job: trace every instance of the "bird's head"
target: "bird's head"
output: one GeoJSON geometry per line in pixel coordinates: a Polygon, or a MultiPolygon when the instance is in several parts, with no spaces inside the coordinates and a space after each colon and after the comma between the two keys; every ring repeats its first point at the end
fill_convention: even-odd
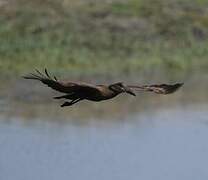
{"type": "Polygon", "coordinates": [[[114,92],[119,94],[120,93],[127,93],[131,95],[136,96],[136,95],[133,91],[132,89],[127,86],[123,85],[125,84],[121,82],[113,84],[112,83],[109,87],[109,89],[113,91],[114,92]]]}

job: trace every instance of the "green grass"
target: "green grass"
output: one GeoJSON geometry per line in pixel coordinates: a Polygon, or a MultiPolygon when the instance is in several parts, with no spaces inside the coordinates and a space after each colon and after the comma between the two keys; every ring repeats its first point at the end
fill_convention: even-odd
{"type": "Polygon", "coordinates": [[[30,71],[35,68],[40,68],[47,67],[55,70],[60,73],[66,72],[76,75],[89,75],[106,74],[115,75],[123,73],[127,74],[153,70],[171,72],[175,74],[182,72],[189,73],[207,71],[208,67],[208,42],[206,41],[208,37],[208,2],[205,0],[199,0],[191,2],[187,0],[133,0],[123,1],[115,0],[110,3],[101,1],[96,3],[92,0],[61,1],[47,0],[43,2],[39,0],[35,1],[31,0],[17,0],[4,5],[0,5],[1,14],[0,21],[0,74],[11,76],[15,74],[18,75],[30,71]]]}

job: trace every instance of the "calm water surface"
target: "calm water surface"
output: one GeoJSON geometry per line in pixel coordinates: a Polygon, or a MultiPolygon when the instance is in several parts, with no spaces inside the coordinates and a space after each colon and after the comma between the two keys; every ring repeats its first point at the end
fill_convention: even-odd
{"type": "Polygon", "coordinates": [[[71,179],[76,180],[116,180],[114,179],[124,180],[128,179],[135,180],[141,179],[146,180],[194,180],[198,179],[203,180],[208,180],[208,104],[186,105],[179,104],[173,107],[163,107],[156,110],[144,111],[123,117],[121,121],[114,121],[105,123],[105,119],[101,121],[98,119],[85,119],[90,122],[82,125],[71,123],[57,123],[48,121],[44,121],[40,118],[26,124],[21,117],[10,117],[2,115],[0,119],[0,180],[35,180],[39,179],[50,180],[67,180],[71,179]]]}

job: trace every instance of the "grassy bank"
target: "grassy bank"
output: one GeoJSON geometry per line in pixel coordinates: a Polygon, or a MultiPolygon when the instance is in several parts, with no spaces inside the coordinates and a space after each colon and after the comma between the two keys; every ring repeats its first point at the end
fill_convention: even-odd
{"type": "Polygon", "coordinates": [[[191,1],[187,0],[130,0],[126,1],[120,0],[106,1],[96,0],[45,0],[44,2],[40,0],[11,0],[9,1],[0,1],[0,9],[1,13],[0,20],[0,74],[10,76],[16,74],[21,74],[29,71],[34,68],[41,68],[46,67],[55,70],[59,73],[67,72],[75,75],[85,74],[89,75],[104,74],[111,74],[132,73],[144,71],[165,71],[174,73],[183,72],[191,73],[205,71],[208,69],[208,2],[204,0],[191,1]]]}

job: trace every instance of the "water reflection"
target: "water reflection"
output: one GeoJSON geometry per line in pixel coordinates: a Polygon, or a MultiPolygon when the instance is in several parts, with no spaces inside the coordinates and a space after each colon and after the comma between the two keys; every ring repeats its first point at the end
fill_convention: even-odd
{"type": "Polygon", "coordinates": [[[208,102],[207,92],[203,91],[200,93],[195,94],[196,91],[191,89],[191,91],[185,88],[175,94],[170,95],[166,96],[162,95],[146,94],[140,94],[135,98],[124,96],[118,97],[112,100],[97,103],[85,101],[75,105],[71,107],[61,108],[58,106],[63,102],[58,102],[51,100],[51,97],[37,98],[37,100],[34,96],[32,100],[25,100],[23,97],[17,100],[11,99],[8,101],[3,101],[1,111],[5,118],[6,119],[17,118],[21,120],[28,121],[32,121],[40,119],[45,120],[52,122],[63,123],[80,123],[84,125],[94,120],[97,121],[114,122],[121,121],[124,119],[134,115],[146,112],[150,113],[153,111],[160,110],[164,108],[181,108],[191,105],[202,105],[208,102]],[[44,99],[49,100],[47,101],[42,101],[44,99]]]}

